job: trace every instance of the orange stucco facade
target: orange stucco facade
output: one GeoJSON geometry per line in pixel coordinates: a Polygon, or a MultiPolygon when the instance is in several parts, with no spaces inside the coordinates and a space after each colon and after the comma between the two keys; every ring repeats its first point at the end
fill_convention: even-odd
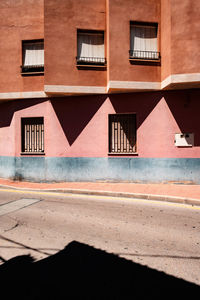
{"type": "Polygon", "coordinates": [[[200,32],[199,20],[200,10],[200,2],[197,0],[192,1],[188,0],[184,1],[176,0],[171,2],[171,62],[172,74],[189,73],[194,73],[199,72],[200,62],[200,38],[199,40],[200,32]]]}
{"type": "Polygon", "coordinates": [[[72,1],[60,0],[58,6],[58,2],[54,0],[44,1],[45,13],[44,17],[45,39],[45,84],[47,85],[88,86],[106,86],[106,72],[99,70],[78,69],[76,65],[77,45],[77,29],[94,30],[100,30],[105,32],[106,26],[106,15],[105,0],[88,0],[72,1]]]}
{"type": "Polygon", "coordinates": [[[198,73],[200,66],[200,54],[199,50],[200,46],[200,42],[198,37],[200,36],[199,15],[200,13],[200,2],[197,0],[192,1],[188,0],[180,1],[182,0],[163,0],[161,7],[161,51],[162,55],[161,80],[163,80],[168,76],[174,74],[183,74],[198,73]]]}
{"type": "Polygon", "coordinates": [[[196,0],[191,1],[187,0],[139,0],[58,0],[29,0],[1,0],[0,7],[1,14],[0,25],[1,46],[0,93],[1,100],[14,99],[14,93],[12,97],[9,93],[34,92],[43,92],[36,97],[48,97],[56,94],[61,96],[77,94],[102,94],[120,92],[135,92],[140,91],[199,87],[200,80],[200,50],[200,43],[199,39],[200,31],[199,21],[200,7],[200,2],[196,0]],[[157,47],[161,57],[159,63],[139,62],[133,62],[129,60],[130,40],[130,22],[144,22],[148,24],[157,24],[157,47]],[[86,30],[94,30],[104,32],[104,42],[106,65],[102,68],[98,67],[81,68],[77,67],[76,59],[77,53],[77,33],[79,29],[86,30]],[[22,41],[44,39],[44,49],[45,69],[44,73],[31,76],[23,76],[19,70],[22,63],[22,41]],[[94,90],[99,87],[102,89],[94,90]]]}
{"type": "Polygon", "coordinates": [[[39,39],[44,38],[44,11],[43,0],[9,0],[11,1],[2,0],[0,3],[0,10],[1,14],[0,23],[0,61],[1,65],[0,72],[0,93],[22,92],[33,91],[40,91],[44,89],[44,76],[38,76],[30,77],[21,76],[20,67],[22,64],[22,41],[25,40],[39,39]]]}
{"type": "MultiPolygon", "coordinates": [[[[108,2],[109,12],[109,23],[107,27],[108,28],[109,42],[109,47],[107,52],[109,57],[109,79],[116,81],[160,81],[160,66],[155,65],[151,66],[148,63],[144,65],[136,64],[131,64],[129,60],[130,40],[130,21],[142,21],[150,23],[158,23],[158,37],[160,37],[160,1],[158,0],[151,1],[143,0],[139,1],[135,0],[129,0],[125,1],[121,0],[112,0],[108,2]]],[[[160,39],[158,38],[158,49],[160,52],[160,39]]]]}

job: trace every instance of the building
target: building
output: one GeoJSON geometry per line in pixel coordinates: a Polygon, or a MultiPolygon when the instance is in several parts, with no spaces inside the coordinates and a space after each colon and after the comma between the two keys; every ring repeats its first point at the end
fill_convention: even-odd
{"type": "Polygon", "coordinates": [[[0,25],[0,177],[37,181],[112,180],[121,180],[143,182],[177,182],[200,183],[200,58],[200,0],[63,0],[0,0],[1,17],[0,25]]]}

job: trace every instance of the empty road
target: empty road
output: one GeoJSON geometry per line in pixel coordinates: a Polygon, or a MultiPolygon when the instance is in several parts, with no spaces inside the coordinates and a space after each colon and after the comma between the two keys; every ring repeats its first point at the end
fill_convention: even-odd
{"type": "Polygon", "coordinates": [[[62,249],[71,241],[78,241],[126,258],[135,262],[157,269],[200,285],[200,207],[180,204],[142,200],[97,196],[77,195],[37,191],[27,191],[7,189],[0,189],[0,263],[14,256],[30,253],[34,258],[39,259],[57,252],[62,249]]]}

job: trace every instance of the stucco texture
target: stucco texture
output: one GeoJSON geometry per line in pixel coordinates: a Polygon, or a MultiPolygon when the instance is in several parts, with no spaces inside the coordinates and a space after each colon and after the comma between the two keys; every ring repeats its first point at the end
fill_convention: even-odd
{"type": "Polygon", "coordinates": [[[43,180],[51,181],[76,180],[98,180],[102,179],[115,180],[149,181],[188,180],[199,183],[199,165],[200,149],[199,116],[200,105],[199,100],[200,90],[185,90],[179,91],[113,95],[107,96],[90,96],[44,99],[8,102],[1,105],[0,118],[0,139],[7,142],[0,143],[0,176],[21,178],[38,181],[43,180]],[[118,155],[110,156],[108,152],[108,115],[115,113],[135,113],[137,121],[137,154],[123,156],[118,155]],[[44,117],[45,138],[44,142],[45,156],[21,155],[21,119],[25,117],[44,117]],[[174,143],[175,133],[183,133],[194,133],[194,147],[176,147],[174,143]]]}
{"type": "Polygon", "coordinates": [[[200,110],[199,96],[200,96],[199,90],[186,90],[182,91],[172,91],[164,92],[124,94],[105,96],[101,95],[97,96],[90,96],[59,98],[53,98],[49,100],[42,99],[21,101],[19,100],[2,104],[0,114],[0,140],[6,140],[6,143],[0,143],[0,155],[5,156],[21,156],[21,118],[34,117],[44,117],[45,138],[44,142],[45,146],[45,157],[108,157],[108,115],[115,113],[135,113],[137,122],[137,153],[138,157],[154,158],[199,158],[200,156],[199,110],[200,110]],[[175,133],[194,133],[194,147],[176,147],[174,143],[175,133]]]}

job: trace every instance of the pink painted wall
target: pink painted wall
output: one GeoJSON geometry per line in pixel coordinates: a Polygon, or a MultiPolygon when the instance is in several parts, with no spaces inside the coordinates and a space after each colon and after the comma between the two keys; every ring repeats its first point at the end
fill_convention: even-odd
{"type": "Polygon", "coordinates": [[[199,100],[200,90],[188,91],[182,91],[159,93],[149,93],[127,94],[104,96],[91,96],[60,98],[49,100],[37,100],[15,101],[2,104],[0,114],[0,141],[7,141],[0,144],[0,156],[20,156],[21,148],[21,117],[44,117],[45,133],[45,156],[50,157],[108,157],[108,114],[113,113],[124,113],[131,112],[137,114],[137,145],[138,157],[200,157],[200,143],[199,120],[200,103],[199,100]],[[179,148],[174,146],[174,134],[182,132],[190,132],[195,134],[195,146],[191,148],[179,148]]]}
{"type": "MultiPolygon", "coordinates": [[[[187,132],[191,132],[196,133],[196,143],[198,138],[196,130],[198,129],[197,125],[195,131],[194,128],[189,122],[193,123],[190,118],[187,122],[186,118],[183,128],[180,124],[175,118],[176,117],[173,113],[177,114],[173,110],[171,111],[165,98],[166,97],[162,97],[160,101],[140,127],[138,130],[138,148],[139,156],[142,157],[199,157],[200,155],[200,144],[196,147],[187,148],[186,146],[182,148],[174,146],[175,133],[187,132]]],[[[179,113],[184,117],[184,113],[182,109],[179,113]]]]}
{"type": "Polygon", "coordinates": [[[13,113],[13,103],[11,102],[9,103],[3,103],[1,104],[0,115],[0,155],[3,156],[14,156],[15,154],[15,143],[14,139],[15,133],[15,121],[13,113]]]}
{"type": "Polygon", "coordinates": [[[48,113],[48,107],[49,103],[48,101],[36,100],[38,101],[30,100],[26,100],[21,102],[20,101],[16,101],[17,111],[16,110],[14,114],[15,124],[15,156],[20,156],[21,150],[21,118],[36,117],[44,117],[44,123],[47,128],[46,132],[45,135],[45,139],[44,143],[48,148],[48,145],[46,145],[46,138],[48,135],[48,127],[46,126],[46,122],[48,113]]]}

